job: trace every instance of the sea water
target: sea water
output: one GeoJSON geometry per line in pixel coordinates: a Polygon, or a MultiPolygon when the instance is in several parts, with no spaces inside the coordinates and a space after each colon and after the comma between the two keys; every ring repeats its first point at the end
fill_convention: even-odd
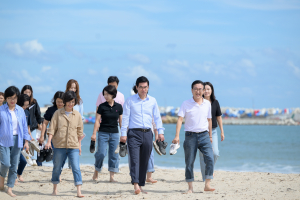
{"type": "MultiPolygon", "coordinates": [[[[241,125],[224,125],[225,140],[221,142],[220,139],[220,130],[218,127],[218,138],[220,156],[217,161],[215,168],[216,170],[233,171],[271,172],[274,173],[300,173],[300,126],[281,126],[241,125]]],[[[185,135],[184,132],[184,125],[182,126],[180,134],[180,147],[175,155],[169,155],[169,147],[175,135],[176,128],[176,124],[164,124],[165,132],[165,141],[168,141],[167,155],[159,156],[154,150],[154,157],[155,167],[160,168],[185,169],[185,164],[183,144],[185,135]]],[[[92,134],[94,125],[92,124],[84,124],[84,131],[87,136],[84,139],[82,143],[82,154],[80,158],[80,163],[84,165],[94,165],[94,154],[90,153],[89,149],[90,145],[90,138],[92,134]]],[[[199,153],[197,153],[194,168],[195,171],[200,171],[199,153]]],[[[128,156],[124,157],[120,157],[120,166],[128,166],[128,156]]],[[[108,154],[104,161],[104,167],[107,168],[108,158],[108,154]]]]}

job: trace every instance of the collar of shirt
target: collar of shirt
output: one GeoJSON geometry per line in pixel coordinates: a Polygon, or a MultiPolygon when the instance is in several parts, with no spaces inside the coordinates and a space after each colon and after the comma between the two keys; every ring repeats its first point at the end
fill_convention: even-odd
{"type": "MultiPolygon", "coordinates": [[[[61,114],[65,114],[66,111],[64,107],[61,109],[60,110],[61,114]]],[[[70,114],[75,115],[74,110],[73,108],[70,114]]]]}
{"type": "Polygon", "coordinates": [[[149,100],[148,94],[144,100],[142,100],[138,94],[136,94],[136,98],[139,100],[143,101],[148,100],[149,100]]]}
{"type": "Polygon", "coordinates": [[[108,102],[107,101],[103,104],[109,107],[112,107],[116,106],[116,103],[115,100],[113,106],[110,106],[108,102]]]}
{"type": "MultiPolygon", "coordinates": [[[[3,105],[6,110],[9,111],[10,111],[8,105],[9,104],[5,104],[3,105]]],[[[18,112],[19,111],[19,107],[20,109],[21,107],[17,105],[16,104],[15,109],[14,111],[18,112]]],[[[23,108],[22,107],[22,109],[23,109],[23,108]]]]}
{"type": "Polygon", "coordinates": [[[193,98],[193,96],[190,100],[191,102],[199,106],[203,105],[205,103],[205,99],[203,97],[202,100],[203,100],[201,104],[200,105],[196,102],[195,101],[193,98]]]}

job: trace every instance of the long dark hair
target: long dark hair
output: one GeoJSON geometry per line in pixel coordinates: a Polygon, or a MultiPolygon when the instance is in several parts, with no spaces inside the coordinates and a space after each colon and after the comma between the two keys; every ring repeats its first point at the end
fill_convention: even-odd
{"type": "MultiPolygon", "coordinates": [[[[212,101],[213,103],[216,99],[214,92],[214,88],[212,84],[209,82],[205,82],[204,85],[204,90],[206,85],[207,85],[211,87],[212,92],[210,96],[211,103],[212,101]]],[[[204,95],[203,96],[204,98],[204,95]]]]}
{"type": "Polygon", "coordinates": [[[30,102],[30,97],[26,94],[21,94],[18,99],[17,101],[17,105],[20,105],[18,106],[23,107],[25,102],[28,101],[30,102]]]}
{"type": "Polygon", "coordinates": [[[79,93],[79,84],[76,80],[72,79],[71,79],[67,82],[66,89],[65,93],[70,90],[71,87],[74,82],[76,86],[76,92],[77,100],[78,100],[76,104],[80,105],[82,101],[82,100],[79,93]]]}
{"type": "Polygon", "coordinates": [[[37,102],[36,99],[33,98],[33,90],[31,86],[30,85],[26,85],[22,88],[21,93],[22,94],[24,94],[24,91],[28,89],[31,91],[30,101],[30,105],[32,105],[36,103],[37,102]]]}
{"type": "Polygon", "coordinates": [[[53,105],[53,106],[57,107],[56,103],[56,99],[59,98],[63,100],[63,98],[64,92],[60,91],[57,91],[54,96],[51,102],[53,105]]]}
{"type": "Polygon", "coordinates": [[[138,89],[137,91],[135,84],[132,89],[136,95],[138,93],[138,89]]]}

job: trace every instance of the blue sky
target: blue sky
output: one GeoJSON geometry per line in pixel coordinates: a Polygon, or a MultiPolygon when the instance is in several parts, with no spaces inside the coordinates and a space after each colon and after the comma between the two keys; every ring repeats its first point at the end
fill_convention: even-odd
{"type": "Polygon", "coordinates": [[[138,76],[144,75],[150,79],[150,94],[156,98],[160,106],[180,106],[183,101],[191,97],[190,86],[194,80],[211,81],[215,87],[216,96],[222,106],[253,108],[274,107],[299,107],[300,97],[300,1],[278,0],[255,1],[221,0],[161,1],[115,0],[111,1],[91,0],[35,0],[30,1],[0,1],[0,91],[4,91],[10,84],[21,88],[26,84],[33,85],[34,96],[41,105],[49,103],[54,93],[59,90],[64,90],[68,80],[72,78],[78,80],[85,111],[93,111],[98,94],[106,84],[108,76],[115,75],[120,79],[119,89],[127,98],[130,94],[130,89],[138,76]]]}

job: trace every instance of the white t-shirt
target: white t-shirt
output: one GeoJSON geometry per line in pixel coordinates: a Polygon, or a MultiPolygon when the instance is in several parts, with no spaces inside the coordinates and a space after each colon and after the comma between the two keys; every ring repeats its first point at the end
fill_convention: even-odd
{"type": "Polygon", "coordinates": [[[192,98],[183,102],[180,109],[177,115],[185,118],[185,122],[184,127],[185,125],[185,131],[195,132],[199,132],[208,131],[208,118],[212,118],[211,115],[211,103],[207,100],[203,98],[203,103],[200,105],[192,98]]]}
{"type": "Polygon", "coordinates": [[[13,131],[13,135],[18,135],[18,121],[16,116],[15,111],[13,111],[9,110],[10,113],[12,117],[12,121],[13,131]]]}

